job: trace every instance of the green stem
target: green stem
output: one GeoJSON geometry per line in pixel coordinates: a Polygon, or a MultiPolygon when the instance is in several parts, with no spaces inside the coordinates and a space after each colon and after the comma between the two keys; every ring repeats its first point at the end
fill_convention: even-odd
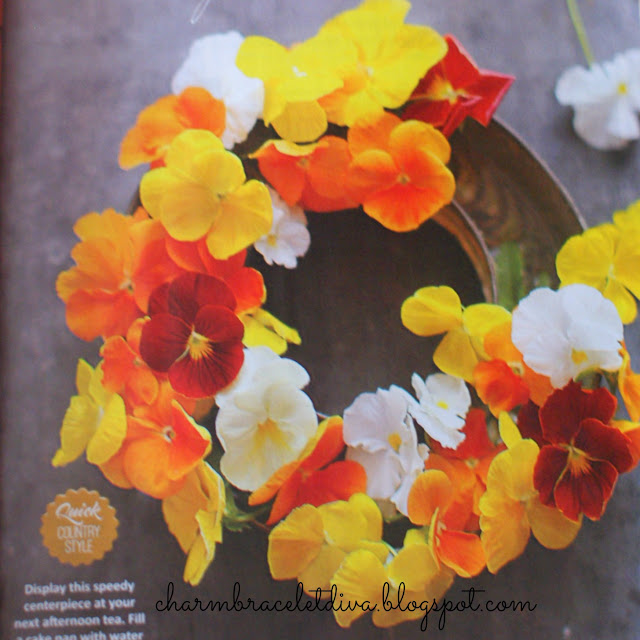
{"type": "Polygon", "coordinates": [[[566,0],[567,6],[575,32],[578,38],[585,57],[586,61],[589,66],[592,66],[595,60],[591,49],[583,22],[577,4],[576,0],[566,0]]]}

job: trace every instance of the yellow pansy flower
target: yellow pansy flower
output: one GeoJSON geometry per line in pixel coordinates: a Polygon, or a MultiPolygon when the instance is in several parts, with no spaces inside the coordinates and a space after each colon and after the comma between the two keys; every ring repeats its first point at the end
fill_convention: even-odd
{"type": "Polygon", "coordinates": [[[389,549],[382,539],[382,518],[379,509],[373,500],[364,494],[355,494],[347,501],[337,501],[316,507],[307,504],[295,509],[279,524],[269,534],[268,561],[272,576],[276,580],[295,579],[302,583],[307,593],[314,594],[318,588],[328,591],[332,577],[346,556],[355,549],[365,549],[382,562],[389,555],[389,549]]]}
{"type": "Polygon", "coordinates": [[[76,373],[76,383],[78,394],[72,397],[64,418],[60,434],[61,444],[52,461],[53,466],[64,466],[75,460],[86,450],[87,459],[90,463],[98,465],[105,463],[119,450],[126,434],[127,424],[124,401],[118,394],[110,393],[102,386],[102,369],[99,364],[95,369],[84,360],[80,358],[76,373]]]}
{"type": "Polygon", "coordinates": [[[319,137],[326,130],[327,122],[326,115],[317,101],[320,97],[330,93],[342,86],[340,70],[347,60],[356,58],[355,48],[344,39],[329,34],[314,37],[289,49],[270,39],[258,35],[246,38],[239,50],[235,63],[247,76],[261,78],[265,87],[265,101],[263,111],[263,118],[266,124],[271,124],[282,138],[298,142],[309,142],[319,137]]]}
{"type": "Polygon", "coordinates": [[[504,413],[499,417],[500,436],[508,448],[496,456],[492,462],[487,476],[486,491],[479,501],[481,536],[489,571],[494,573],[523,552],[532,532],[535,538],[544,546],[551,549],[562,549],[572,543],[581,527],[582,517],[576,522],[566,517],[557,509],[542,504],[533,483],[533,472],[540,448],[532,439],[523,439],[509,415],[504,413]]]}
{"type": "Polygon", "coordinates": [[[266,185],[257,180],[247,180],[242,163],[238,157],[224,149],[222,142],[213,133],[203,130],[187,130],[174,139],[165,157],[166,166],[154,169],[143,176],[140,187],[140,196],[143,205],[152,217],[160,220],[171,237],[180,241],[195,241],[205,237],[208,250],[214,258],[224,260],[246,248],[269,231],[272,223],[272,210],[271,199],[266,185]]]}
{"type": "Polygon", "coordinates": [[[413,529],[407,532],[403,547],[386,563],[367,550],[361,549],[348,554],[332,578],[331,584],[335,586],[339,597],[335,600],[334,615],[340,627],[348,627],[368,610],[372,612],[372,621],[376,626],[386,628],[408,620],[416,620],[425,616],[425,612],[419,605],[430,606],[444,595],[453,582],[455,574],[449,568],[439,565],[434,556],[433,551],[421,531],[413,529]],[[368,603],[366,607],[353,607],[356,601],[361,605],[368,603]]]}
{"type": "Polygon", "coordinates": [[[556,268],[562,285],[580,283],[592,286],[613,302],[624,324],[633,322],[637,313],[636,301],[633,296],[640,297],[640,225],[634,226],[630,213],[617,219],[622,227],[614,224],[604,224],[587,230],[581,234],[568,239],[556,256],[556,268]]]}
{"type": "Polygon", "coordinates": [[[214,559],[216,545],[222,541],[222,519],[225,507],[225,490],[222,478],[205,462],[201,462],[196,468],[187,475],[185,483],[180,491],[163,500],[162,508],[164,517],[170,531],[176,538],[187,557],[183,579],[193,585],[199,584],[206,570],[214,559]]]}
{"type": "Polygon", "coordinates": [[[463,379],[472,385],[474,380],[473,373],[478,362],[490,359],[484,351],[483,340],[489,331],[510,320],[510,313],[501,306],[483,303],[463,307],[458,295],[452,288],[445,286],[421,288],[412,296],[404,301],[401,310],[401,316],[404,326],[414,333],[421,336],[430,336],[446,333],[434,354],[434,362],[443,372],[463,379]]]}
{"type": "Polygon", "coordinates": [[[353,45],[357,53],[356,59],[345,59],[342,69],[344,83],[339,89],[320,101],[327,113],[330,122],[351,126],[360,118],[382,112],[383,108],[393,109],[401,107],[408,99],[420,80],[433,65],[443,58],[447,50],[447,43],[436,31],[428,27],[404,24],[404,19],[411,6],[406,0],[366,0],[359,7],[343,12],[327,22],[318,34],[336,36],[353,45]]]}

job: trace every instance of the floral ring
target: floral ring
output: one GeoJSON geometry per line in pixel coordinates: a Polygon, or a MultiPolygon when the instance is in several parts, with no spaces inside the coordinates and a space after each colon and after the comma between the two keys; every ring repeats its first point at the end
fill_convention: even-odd
{"type": "MultiPolygon", "coordinates": [[[[456,188],[463,207],[489,197],[508,212],[510,195],[485,175],[488,192],[475,192],[468,176],[490,166],[489,155],[470,133],[452,135],[468,115],[486,126],[513,78],[477,68],[455,38],[403,22],[410,5],[402,0],[367,0],[327,22],[315,36],[288,49],[267,38],[230,33],[199,39],[172,81],[173,93],[145,108],[122,142],[119,160],[123,168],[149,163],[132,216],[110,210],[84,215],[73,228],[80,240],[71,253],[76,265],[60,274],[56,284],[70,330],[84,340],[104,339],[95,368],[81,359],[53,465],[64,466],[84,454],[116,487],[133,488],[160,500],[166,524],[187,556],[184,580],[197,585],[212,562],[223,531],[253,526],[269,531],[268,566],[274,579],[298,579],[308,594],[332,594],[337,623],[347,627],[366,609],[342,607],[337,600],[369,602],[374,624],[384,627],[424,616],[418,604],[441,598],[457,576],[471,578],[487,568],[493,574],[523,551],[531,534],[547,548],[564,548],[575,539],[584,517],[600,518],[620,473],[630,470],[639,459],[640,380],[631,370],[622,325],[634,319],[640,240],[640,210],[621,211],[611,224],[571,238],[557,254],[558,292],[542,285],[542,275],[523,267],[520,249],[488,224],[480,233],[452,202],[456,188]],[[300,334],[266,309],[267,265],[294,270],[309,248],[314,227],[327,226],[328,243],[303,279],[322,289],[324,267],[347,268],[340,260],[373,239],[375,253],[380,233],[422,243],[421,234],[435,234],[428,219],[435,218],[458,239],[483,287],[475,296],[489,301],[463,305],[455,289],[435,281],[396,304],[384,298],[398,271],[399,254],[362,264],[356,282],[374,281],[368,297],[378,297],[418,337],[442,336],[432,357],[439,373],[411,376],[413,394],[397,385],[360,394],[335,416],[320,414],[305,391],[311,377],[300,363],[282,356],[289,345],[301,343],[300,334]],[[382,607],[383,585],[394,598],[401,592],[417,605],[398,612],[382,607]],[[498,251],[498,299],[494,300],[494,277],[484,240],[498,251]],[[384,523],[402,519],[405,539],[390,542],[384,523]],[[632,421],[614,420],[618,387],[632,421]]],[[[317,324],[342,310],[325,296],[312,313],[317,324]]],[[[352,328],[344,340],[361,348],[366,331],[352,328]]],[[[355,298],[353,282],[337,278],[345,298],[355,298]]],[[[507,149],[514,138],[492,124],[507,149]]],[[[292,299],[278,305],[287,323],[292,299]]],[[[302,283],[309,304],[320,295],[302,283]]],[[[311,361],[328,357],[319,345],[311,361]]]]}

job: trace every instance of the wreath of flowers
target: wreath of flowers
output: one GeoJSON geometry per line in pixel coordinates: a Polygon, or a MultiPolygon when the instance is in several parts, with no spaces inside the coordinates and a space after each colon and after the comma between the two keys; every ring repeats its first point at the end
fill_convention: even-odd
{"type": "MultiPolygon", "coordinates": [[[[84,453],[116,487],[134,488],[160,500],[166,524],[187,556],[184,580],[196,585],[212,561],[224,530],[255,526],[269,531],[268,564],[273,578],[299,580],[308,594],[336,586],[335,620],[346,628],[365,610],[340,606],[339,600],[380,604],[386,582],[390,600],[402,590],[405,602],[439,600],[455,578],[497,571],[523,552],[531,534],[548,549],[564,548],[576,538],[583,518],[600,519],[620,473],[630,470],[640,459],[640,376],[631,370],[622,325],[634,320],[640,287],[640,204],[616,214],[613,221],[569,239],[556,257],[560,289],[535,288],[511,311],[494,303],[463,306],[454,289],[444,286],[421,288],[401,305],[402,324],[418,336],[444,335],[433,357],[441,373],[411,378],[414,395],[397,386],[360,394],[341,416],[322,416],[303,390],[310,379],[304,368],[281,354],[301,336],[263,308],[266,296],[262,273],[244,264],[252,244],[268,263],[294,268],[310,244],[304,211],[331,212],[357,207],[394,232],[413,231],[452,199],[455,187],[447,138],[469,115],[486,125],[513,78],[478,69],[455,38],[403,22],[410,5],[403,0],[368,0],[328,21],[315,36],[288,49],[265,37],[218,34],[197,41],[171,83],[173,92],[144,109],[122,142],[119,161],[123,168],[149,163],[140,185],[140,205],[131,216],[109,209],[81,217],[73,228],[80,240],[70,254],[76,265],[58,275],[57,287],[71,332],[85,340],[103,339],[98,366],[79,360],[74,394],[64,419],[54,466],[67,465],[84,453]],[[408,524],[399,549],[383,539],[383,522],[401,518],[408,524]],[[614,419],[618,389],[631,420],[614,419]],[[199,424],[215,405],[215,433],[199,424]]],[[[372,613],[374,624],[385,627],[424,615],[418,608],[387,611],[381,605],[372,613]]]]}

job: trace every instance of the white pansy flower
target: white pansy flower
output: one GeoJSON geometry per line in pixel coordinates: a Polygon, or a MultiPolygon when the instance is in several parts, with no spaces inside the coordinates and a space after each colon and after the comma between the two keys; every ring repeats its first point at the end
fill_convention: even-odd
{"type": "Polygon", "coordinates": [[[309,376],[303,367],[291,360],[282,358],[266,347],[257,347],[252,349],[245,349],[245,360],[237,380],[222,394],[216,395],[216,402],[220,408],[216,420],[216,433],[225,451],[221,460],[221,472],[233,484],[244,491],[252,491],[263,485],[276,470],[297,458],[318,428],[317,414],[309,397],[301,389],[309,382],[309,376]]]}
{"type": "Polygon", "coordinates": [[[572,106],[575,110],[573,125],[577,134],[590,145],[598,149],[607,150],[621,149],[630,141],[640,138],[640,127],[637,114],[640,109],[640,49],[633,49],[618,55],[611,61],[600,64],[593,64],[587,69],[580,66],[574,66],[566,70],[558,80],[555,91],[556,97],[561,104],[572,106]]]}
{"type": "Polygon", "coordinates": [[[619,352],[623,335],[623,326],[615,306],[595,288],[581,284],[571,284],[556,291],[546,288],[536,289],[520,302],[512,316],[512,342],[523,355],[524,362],[533,370],[548,377],[555,388],[561,388],[581,373],[592,368],[600,368],[607,371],[615,371],[623,364],[619,352]]]}
{"type": "Polygon", "coordinates": [[[297,258],[304,256],[310,246],[310,236],[307,226],[307,221],[304,211],[298,206],[289,207],[280,197],[275,190],[269,188],[273,209],[273,221],[271,229],[268,234],[259,239],[254,245],[257,251],[262,254],[267,264],[277,264],[293,270],[297,265],[297,258]]]}
{"type": "Polygon", "coordinates": [[[343,418],[343,435],[347,448],[346,458],[360,463],[365,469],[367,476],[367,494],[379,502],[383,508],[391,503],[403,514],[407,516],[407,497],[414,480],[424,468],[424,460],[429,453],[425,444],[418,445],[416,432],[409,411],[409,405],[414,401],[407,392],[395,385],[386,390],[380,388],[374,393],[363,393],[345,410],[343,418]]]}
{"type": "Polygon", "coordinates": [[[262,114],[264,102],[264,87],[261,80],[247,77],[235,64],[236,56],[244,38],[237,30],[221,34],[213,34],[196,40],[192,45],[186,60],[174,75],[171,86],[174,93],[179,94],[186,88],[192,86],[204,87],[212,96],[224,102],[226,109],[226,126],[221,138],[225,148],[230,149],[236,144],[244,141],[262,114]]]}
{"type": "Polygon", "coordinates": [[[471,403],[471,398],[467,386],[463,380],[447,374],[439,373],[428,376],[424,382],[418,374],[412,374],[412,385],[420,404],[410,405],[409,411],[412,416],[423,428],[427,434],[445,447],[455,450],[465,438],[465,434],[461,432],[465,424],[465,417],[471,403]]]}

